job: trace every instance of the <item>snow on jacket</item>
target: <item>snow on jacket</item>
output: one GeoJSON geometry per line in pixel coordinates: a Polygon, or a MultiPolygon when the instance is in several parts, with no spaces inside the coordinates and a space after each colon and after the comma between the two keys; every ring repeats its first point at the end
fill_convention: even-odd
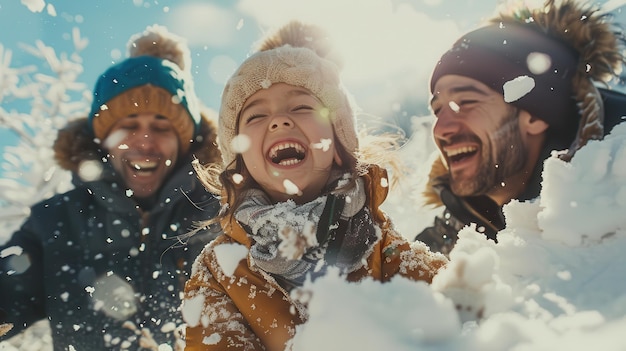
{"type": "MultiPolygon", "coordinates": [[[[192,276],[185,288],[184,312],[200,309],[197,322],[187,319],[186,350],[284,350],[288,341],[294,336],[296,326],[305,322],[307,318],[307,308],[296,300],[270,275],[254,266],[249,254],[239,262],[232,274],[220,265],[218,252],[224,248],[239,244],[248,249],[252,246],[249,236],[236,220],[227,217],[221,222],[225,232],[206,247],[193,265],[192,276]]],[[[391,221],[379,207],[387,196],[388,189],[380,184],[387,173],[374,165],[364,177],[367,202],[377,226],[382,230],[381,238],[372,244],[372,249],[364,265],[347,275],[347,281],[357,281],[369,277],[384,282],[398,274],[412,279],[430,282],[438,269],[448,262],[443,255],[431,253],[423,244],[410,244],[394,230],[391,221]]]]}
{"type": "Polygon", "coordinates": [[[137,350],[142,328],[150,331],[142,333],[158,343],[169,342],[172,346],[175,341],[175,327],[182,323],[179,309],[184,285],[196,255],[216,235],[208,231],[200,233],[187,242],[178,239],[191,229],[195,222],[212,218],[219,210],[219,201],[207,193],[201,185],[191,167],[192,152],[202,163],[218,161],[220,157],[215,145],[215,129],[212,122],[205,118],[202,123],[203,141],[193,148],[187,157],[183,157],[158,194],[158,200],[149,212],[142,212],[125,193],[125,188],[107,163],[103,163],[105,175],[98,181],[81,181],[76,172],[81,161],[103,157],[87,131],[86,119],[78,120],[59,133],[55,147],[58,164],[73,172],[74,189],[36,204],[25,222],[0,249],[0,308],[6,311],[7,321],[14,324],[11,336],[41,319],[49,319],[55,350],[98,350],[127,348],[137,350]]]}

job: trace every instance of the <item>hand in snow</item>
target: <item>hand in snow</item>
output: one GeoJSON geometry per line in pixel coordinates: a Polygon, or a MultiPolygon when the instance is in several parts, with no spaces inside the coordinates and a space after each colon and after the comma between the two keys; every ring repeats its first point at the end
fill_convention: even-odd
{"type": "Polygon", "coordinates": [[[0,309],[0,336],[2,336],[9,332],[13,327],[13,324],[9,323],[5,323],[7,316],[6,312],[2,309],[0,309]]]}
{"type": "Polygon", "coordinates": [[[441,293],[452,300],[459,313],[459,316],[462,322],[473,320],[478,320],[483,318],[486,301],[486,295],[488,294],[493,281],[492,277],[495,264],[495,257],[493,251],[488,248],[482,248],[475,252],[471,255],[466,253],[457,253],[451,260],[444,270],[441,271],[434,277],[432,285],[433,289],[441,293]]]}
{"type": "Polygon", "coordinates": [[[462,323],[469,321],[476,321],[483,318],[484,308],[484,295],[477,291],[469,289],[454,287],[448,287],[440,292],[452,300],[457,310],[462,323]]]}
{"type": "Polygon", "coordinates": [[[9,323],[2,323],[4,324],[0,324],[0,336],[2,336],[9,332],[13,327],[13,324],[9,323]]]}

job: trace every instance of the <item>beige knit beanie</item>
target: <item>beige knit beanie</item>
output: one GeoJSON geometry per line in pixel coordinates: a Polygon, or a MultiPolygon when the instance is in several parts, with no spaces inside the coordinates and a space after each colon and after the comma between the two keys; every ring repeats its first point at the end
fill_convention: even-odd
{"type": "Polygon", "coordinates": [[[236,156],[232,144],[233,139],[237,133],[237,129],[239,114],[246,100],[257,91],[268,88],[274,83],[284,83],[308,89],[312,93],[329,109],[329,117],[332,123],[337,140],[349,153],[357,153],[358,141],[354,108],[351,98],[341,83],[340,74],[340,62],[334,57],[326,34],[318,27],[294,21],[284,26],[275,33],[269,35],[263,40],[258,52],[245,60],[229,80],[224,89],[219,117],[218,141],[225,167],[229,166],[236,156]]]}

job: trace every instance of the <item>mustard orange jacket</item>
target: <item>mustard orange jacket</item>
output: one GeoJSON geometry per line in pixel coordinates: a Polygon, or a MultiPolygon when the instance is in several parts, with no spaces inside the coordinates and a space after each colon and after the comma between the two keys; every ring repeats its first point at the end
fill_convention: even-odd
{"type": "MultiPolygon", "coordinates": [[[[285,350],[287,342],[294,336],[296,326],[305,322],[307,318],[306,306],[295,300],[267,273],[255,267],[249,257],[241,260],[232,275],[225,274],[216,256],[216,248],[223,245],[236,244],[249,248],[252,243],[244,230],[232,217],[221,221],[225,232],[208,245],[198,257],[192,269],[192,278],[186,283],[184,308],[202,308],[198,322],[187,320],[186,339],[186,350],[261,350],[280,351],[285,350]]],[[[364,266],[346,276],[347,281],[356,281],[368,277],[384,282],[397,274],[416,280],[430,282],[435,274],[448,261],[443,255],[432,253],[421,243],[411,244],[394,230],[390,220],[379,207],[386,197],[389,189],[381,185],[381,180],[386,177],[386,171],[373,165],[364,177],[368,203],[375,221],[381,229],[382,235],[371,251],[364,266]]]]}

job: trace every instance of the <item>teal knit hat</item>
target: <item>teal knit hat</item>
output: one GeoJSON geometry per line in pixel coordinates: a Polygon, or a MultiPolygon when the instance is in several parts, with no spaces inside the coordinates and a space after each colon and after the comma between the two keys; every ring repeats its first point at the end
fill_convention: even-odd
{"type": "Polygon", "coordinates": [[[179,38],[174,38],[164,27],[152,26],[128,46],[137,49],[130,54],[134,56],[108,68],[98,79],[93,92],[93,100],[88,120],[95,137],[101,140],[107,136],[114,123],[119,119],[132,114],[147,112],[157,113],[171,119],[179,137],[181,151],[185,152],[189,147],[189,143],[199,134],[201,116],[190,73],[182,69],[180,63],[175,60],[177,56],[183,56],[171,50],[180,50],[179,38]]]}

